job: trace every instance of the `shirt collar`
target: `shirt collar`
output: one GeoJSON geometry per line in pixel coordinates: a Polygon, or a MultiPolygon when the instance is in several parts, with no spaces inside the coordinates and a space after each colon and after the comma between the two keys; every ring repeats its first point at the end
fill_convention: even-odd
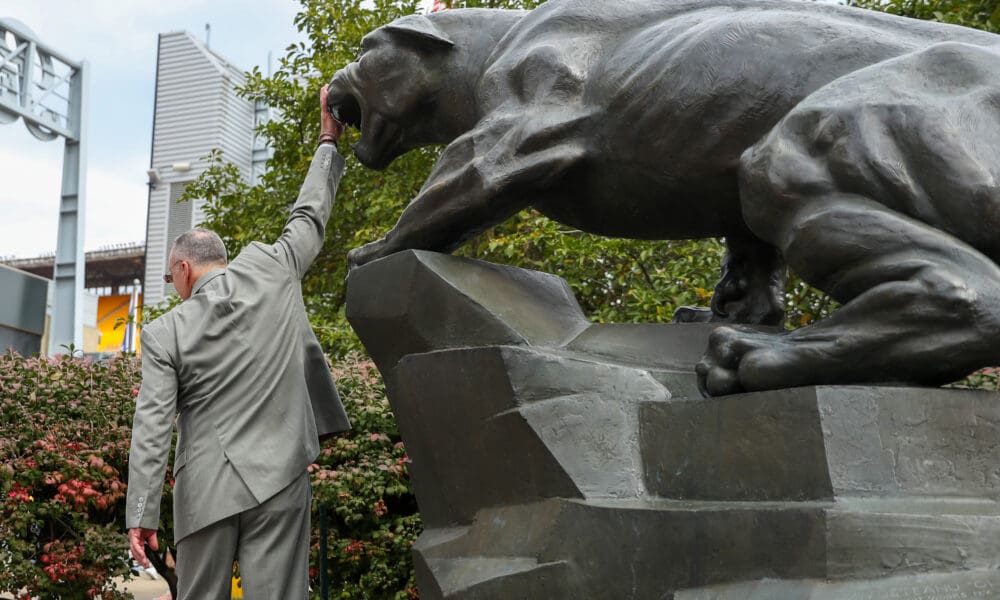
{"type": "Polygon", "coordinates": [[[192,288],[192,295],[199,293],[206,284],[212,280],[226,273],[226,268],[218,268],[209,271],[203,275],[197,280],[192,288]]]}

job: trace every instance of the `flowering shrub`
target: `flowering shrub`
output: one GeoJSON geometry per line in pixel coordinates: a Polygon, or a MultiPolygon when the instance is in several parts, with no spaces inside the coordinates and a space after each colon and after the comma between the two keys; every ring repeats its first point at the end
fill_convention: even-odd
{"type": "MultiPolygon", "coordinates": [[[[387,401],[381,378],[374,364],[357,354],[351,354],[334,365],[333,373],[353,428],[351,433],[326,441],[316,463],[310,467],[315,507],[325,505],[329,529],[328,539],[330,598],[348,599],[391,598],[400,600],[418,598],[414,581],[411,547],[422,528],[406,467],[408,459],[387,401]]],[[[311,578],[313,586],[313,598],[319,598],[319,514],[314,510],[311,578]]]]}
{"type": "Polygon", "coordinates": [[[140,375],[137,362],[130,357],[100,363],[70,358],[53,360],[0,354],[0,580],[0,590],[19,598],[91,598],[98,594],[105,600],[126,597],[114,589],[111,579],[128,573],[126,546],[122,531],[127,463],[134,398],[140,375]]]}
{"type": "Polygon", "coordinates": [[[987,367],[969,375],[964,379],[954,383],[950,387],[984,390],[996,392],[1000,392],[1000,367],[987,367]]]}
{"type": "MultiPolygon", "coordinates": [[[[101,363],[67,357],[54,360],[0,354],[0,591],[16,598],[81,599],[100,595],[103,600],[121,600],[132,596],[115,590],[112,578],[128,575],[127,542],[124,532],[126,477],[132,417],[141,374],[137,358],[124,357],[101,363]]],[[[326,505],[330,530],[328,545],[330,598],[416,598],[410,549],[421,527],[406,469],[407,460],[375,366],[354,354],[333,368],[355,430],[326,442],[316,464],[310,467],[316,508],[326,505]]],[[[169,470],[162,503],[159,540],[172,546],[172,488],[169,470]]],[[[319,515],[314,510],[313,569],[314,598],[319,595],[319,515]]]]}

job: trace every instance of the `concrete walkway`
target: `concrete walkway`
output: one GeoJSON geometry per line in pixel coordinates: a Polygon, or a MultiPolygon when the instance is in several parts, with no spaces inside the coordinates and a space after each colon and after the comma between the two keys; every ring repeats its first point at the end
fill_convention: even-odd
{"type": "MultiPolygon", "coordinates": [[[[119,580],[116,587],[120,590],[133,592],[135,600],[156,600],[165,594],[169,594],[169,588],[165,581],[161,578],[156,580],[152,580],[140,577],[136,577],[127,581],[119,580]]],[[[13,600],[13,596],[6,594],[0,594],[0,600],[13,600]]]]}
{"type": "MultiPolygon", "coordinates": [[[[135,600],[159,600],[162,596],[165,600],[169,600],[169,588],[166,582],[161,578],[154,580],[139,576],[126,580],[118,580],[115,585],[119,590],[130,592],[134,595],[135,600]]],[[[0,600],[13,600],[13,597],[8,594],[0,594],[0,600]]],[[[234,589],[234,594],[233,598],[242,598],[242,591],[238,591],[234,589]]],[[[100,596],[96,598],[99,600],[100,596]]]]}
{"type": "MultiPolygon", "coordinates": [[[[157,600],[169,593],[169,588],[165,581],[161,578],[153,580],[138,576],[127,581],[119,582],[118,589],[133,593],[135,600],[157,600]]],[[[242,598],[242,590],[234,588],[232,599],[238,599],[242,598]]],[[[169,597],[163,599],[168,600],[169,597]]]]}
{"type": "Polygon", "coordinates": [[[118,588],[124,591],[128,591],[132,593],[136,600],[156,600],[165,594],[169,594],[169,588],[165,581],[161,578],[155,580],[151,580],[143,577],[136,577],[129,580],[119,583],[118,588]]]}

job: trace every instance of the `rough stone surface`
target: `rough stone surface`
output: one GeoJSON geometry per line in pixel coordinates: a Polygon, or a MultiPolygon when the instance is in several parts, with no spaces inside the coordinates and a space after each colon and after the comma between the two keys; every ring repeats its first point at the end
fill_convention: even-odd
{"type": "Polygon", "coordinates": [[[993,570],[978,570],[951,574],[933,574],[903,577],[890,577],[879,580],[871,580],[834,584],[818,581],[787,582],[771,580],[742,584],[719,586],[679,592],[675,595],[675,600],[878,600],[888,599],[895,600],[990,600],[1000,597],[1000,572],[993,570]]]}
{"type": "Polygon", "coordinates": [[[347,316],[356,331],[366,331],[366,348],[379,364],[394,364],[405,355],[455,347],[501,345],[526,345],[559,346],[590,326],[566,282],[552,275],[493,264],[455,261],[436,253],[420,252],[417,260],[386,260],[378,270],[353,270],[350,275],[353,290],[351,302],[347,305],[347,316]],[[527,305],[535,308],[531,311],[523,310],[527,305]]]}
{"type": "Polygon", "coordinates": [[[891,387],[809,387],[701,399],[693,367],[711,335],[712,324],[608,325],[587,323],[564,282],[550,275],[419,251],[408,250],[353,270],[348,281],[348,315],[386,379],[389,396],[412,461],[411,473],[426,528],[414,548],[421,597],[434,600],[585,599],[610,600],[780,598],[930,600],[950,591],[971,598],[1000,598],[996,566],[1000,551],[1000,416],[995,393],[891,387]],[[528,314],[553,316],[544,323],[528,314]]]}
{"type": "Polygon", "coordinates": [[[640,420],[647,490],[663,497],[683,499],[797,500],[857,496],[961,497],[1000,500],[1000,404],[995,393],[936,389],[846,386],[842,387],[812,387],[665,403],[643,403],[640,420]]]}

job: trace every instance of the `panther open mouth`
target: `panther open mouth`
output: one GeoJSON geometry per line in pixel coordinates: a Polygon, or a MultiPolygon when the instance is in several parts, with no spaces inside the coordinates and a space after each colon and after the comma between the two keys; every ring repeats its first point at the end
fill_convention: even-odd
{"type": "Polygon", "coordinates": [[[356,68],[350,65],[336,74],[328,87],[327,103],[334,117],[346,125],[356,128],[362,135],[351,147],[359,161],[367,167],[380,170],[386,167],[399,153],[395,148],[399,132],[397,127],[377,111],[365,105],[365,94],[355,80],[356,68]]]}
{"type": "Polygon", "coordinates": [[[360,104],[356,98],[350,94],[346,94],[338,98],[331,98],[329,104],[332,113],[335,118],[346,125],[352,126],[360,131],[362,123],[362,112],[360,104]]]}

